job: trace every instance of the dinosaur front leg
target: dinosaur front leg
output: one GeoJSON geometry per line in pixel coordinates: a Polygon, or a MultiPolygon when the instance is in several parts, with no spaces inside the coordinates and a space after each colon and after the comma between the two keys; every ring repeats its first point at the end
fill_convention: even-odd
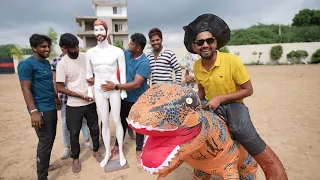
{"type": "Polygon", "coordinates": [[[210,180],[211,176],[211,175],[203,171],[198,169],[194,169],[194,171],[193,180],[210,180]]]}
{"type": "Polygon", "coordinates": [[[184,161],[180,159],[176,158],[175,158],[169,163],[169,167],[166,167],[166,166],[157,173],[153,173],[155,174],[159,174],[158,178],[157,180],[163,179],[165,177],[180,166],[184,161]]]}

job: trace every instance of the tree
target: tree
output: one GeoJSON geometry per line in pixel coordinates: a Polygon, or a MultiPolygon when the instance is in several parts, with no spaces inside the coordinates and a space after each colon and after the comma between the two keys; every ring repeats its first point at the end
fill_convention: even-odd
{"type": "Polygon", "coordinates": [[[305,9],[301,10],[300,9],[299,13],[295,15],[292,21],[293,21],[292,26],[300,27],[311,26],[320,26],[320,10],[316,10],[305,9]]]}
{"type": "Polygon", "coordinates": [[[13,48],[15,48],[15,45],[13,44],[7,44],[5,45],[0,45],[0,57],[6,57],[4,58],[9,57],[11,57],[11,52],[9,51],[13,48]]]}
{"type": "Polygon", "coordinates": [[[121,48],[123,51],[124,49],[124,48],[121,42],[122,41],[117,40],[116,42],[115,40],[114,46],[121,48]]]}
{"type": "Polygon", "coordinates": [[[33,53],[33,52],[32,48],[21,48],[21,49],[23,53],[23,55],[32,55],[33,53]]]}
{"type": "Polygon", "coordinates": [[[320,42],[320,10],[313,10],[305,9],[300,11],[295,16],[292,21],[293,21],[292,26],[288,25],[274,24],[263,24],[259,23],[258,25],[254,25],[248,28],[244,29],[236,29],[231,31],[231,38],[228,45],[236,45],[259,44],[271,44],[282,43],[305,42],[320,42]]]}
{"type": "Polygon", "coordinates": [[[47,35],[47,36],[51,38],[52,42],[51,51],[49,58],[50,59],[52,59],[57,56],[57,54],[55,50],[55,46],[57,45],[58,35],[58,34],[53,27],[49,27],[49,29],[47,35]]]}
{"type": "Polygon", "coordinates": [[[10,49],[10,53],[14,60],[15,59],[16,59],[20,62],[23,58],[23,50],[17,46],[14,47],[10,49]]]}
{"type": "Polygon", "coordinates": [[[47,36],[51,38],[52,42],[53,45],[57,45],[58,35],[58,34],[53,27],[49,27],[49,29],[47,35],[47,36]]]}
{"type": "Polygon", "coordinates": [[[221,48],[218,50],[221,52],[229,53],[229,49],[225,46],[221,48]]]}

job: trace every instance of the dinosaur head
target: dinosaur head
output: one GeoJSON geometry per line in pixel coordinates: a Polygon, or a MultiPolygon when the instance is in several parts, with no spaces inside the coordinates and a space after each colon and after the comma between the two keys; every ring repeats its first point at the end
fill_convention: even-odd
{"type": "Polygon", "coordinates": [[[150,173],[159,174],[172,168],[182,159],[187,155],[199,149],[204,143],[203,136],[203,129],[204,131],[201,115],[201,103],[197,93],[192,89],[185,86],[174,84],[158,84],[153,86],[144,93],[132,107],[127,120],[130,127],[140,134],[149,135],[141,156],[143,168],[150,173]]]}

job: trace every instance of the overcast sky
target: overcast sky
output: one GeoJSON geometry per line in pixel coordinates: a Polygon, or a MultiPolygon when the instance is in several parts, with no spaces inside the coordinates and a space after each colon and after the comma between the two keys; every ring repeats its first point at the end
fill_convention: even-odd
{"type": "MultiPolygon", "coordinates": [[[[171,47],[183,47],[183,26],[188,24],[199,15],[205,13],[212,13],[217,15],[225,20],[231,29],[245,28],[258,23],[291,24],[293,16],[303,8],[320,9],[320,1],[318,0],[257,0],[128,0],[129,33],[140,32],[144,33],[147,38],[147,33],[150,28],[157,27],[163,31],[165,45],[171,47]]],[[[90,16],[94,15],[94,10],[92,9],[91,0],[1,0],[0,13],[1,20],[0,23],[0,44],[6,44],[11,43],[23,46],[29,46],[28,39],[33,33],[46,33],[51,25],[59,34],[67,32],[74,33],[80,28],[75,21],[74,14],[76,11],[79,16],[90,16]]]]}

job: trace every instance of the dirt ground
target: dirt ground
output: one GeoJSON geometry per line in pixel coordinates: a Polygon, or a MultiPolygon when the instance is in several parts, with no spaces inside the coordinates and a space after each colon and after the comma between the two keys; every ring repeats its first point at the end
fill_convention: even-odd
{"type": "MultiPolygon", "coordinates": [[[[251,76],[254,87],[254,95],[244,101],[249,108],[252,119],[259,133],[280,158],[284,164],[290,180],[313,180],[320,179],[320,110],[320,65],[302,65],[286,66],[248,66],[247,68],[251,76]]],[[[37,138],[35,132],[31,127],[24,100],[20,88],[16,73],[15,75],[0,75],[0,145],[0,179],[12,180],[19,179],[36,179],[36,156],[37,138]]],[[[51,158],[52,163],[57,162],[63,165],[60,169],[49,172],[49,180],[70,180],[77,179],[81,180],[94,179],[132,180],[143,179],[156,179],[156,176],[148,174],[135,161],[135,141],[128,138],[125,141],[125,152],[130,168],[123,170],[110,173],[105,173],[103,170],[91,155],[91,151],[83,147],[84,142],[82,136],[80,137],[81,147],[80,159],[82,162],[82,170],[79,174],[74,174],[71,169],[71,159],[63,160],[59,160],[60,154],[63,150],[61,127],[61,121],[58,122],[57,134],[51,158]]],[[[192,178],[192,170],[188,165],[184,164],[166,178],[168,180],[184,180],[192,178]]],[[[261,170],[259,170],[258,175],[259,180],[265,179],[261,170]]],[[[111,132],[114,140],[115,133],[113,123],[111,122],[111,132]]],[[[104,154],[105,150],[101,147],[100,152],[104,154]]]]}

